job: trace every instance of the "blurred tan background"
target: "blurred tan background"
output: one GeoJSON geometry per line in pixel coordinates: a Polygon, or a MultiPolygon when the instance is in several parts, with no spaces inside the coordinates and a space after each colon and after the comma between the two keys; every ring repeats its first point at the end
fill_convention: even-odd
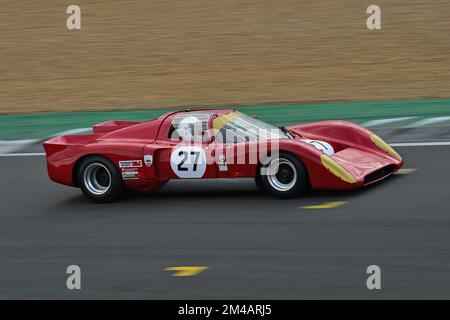
{"type": "Polygon", "coordinates": [[[27,1],[3,0],[0,5],[0,113],[83,110],[135,109],[193,105],[211,105],[342,100],[375,100],[405,98],[450,97],[450,1],[444,0],[376,1],[382,10],[382,31],[369,31],[366,27],[366,8],[373,3],[357,0],[322,0],[318,1],[294,0],[95,0],[59,1],[55,0],[27,1]],[[66,7],[74,3],[81,7],[82,30],[66,30],[66,7]]]}

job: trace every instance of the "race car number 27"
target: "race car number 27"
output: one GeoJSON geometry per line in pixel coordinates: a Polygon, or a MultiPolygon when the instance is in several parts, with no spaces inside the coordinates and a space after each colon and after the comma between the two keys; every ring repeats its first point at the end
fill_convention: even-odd
{"type": "Polygon", "coordinates": [[[173,150],[171,156],[170,161],[171,167],[173,171],[178,177],[183,178],[202,178],[206,170],[206,158],[205,153],[203,149],[199,147],[181,147],[173,150]]]}

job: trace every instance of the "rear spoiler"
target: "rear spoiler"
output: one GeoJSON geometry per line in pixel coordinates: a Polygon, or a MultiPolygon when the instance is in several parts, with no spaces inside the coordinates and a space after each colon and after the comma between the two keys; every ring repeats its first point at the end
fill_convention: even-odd
{"type": "Polygon", "coordinates": [[[71,146],[78,145],[76,146],[85,145],[95,142],[99,137],[96,135],[90,135],[85,134],[81,135],[69,135],[59,136],[43,142],[42,144],[45,150],[47,158],[56,153],[65,149],[71,146]]]}

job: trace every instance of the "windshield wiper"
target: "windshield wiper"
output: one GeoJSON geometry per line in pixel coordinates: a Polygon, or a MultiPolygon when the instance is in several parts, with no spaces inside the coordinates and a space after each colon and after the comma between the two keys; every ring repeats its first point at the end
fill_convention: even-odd
{"type": "Polygon", "coordinates": [[[287,136],[291,139],[294,139],[295,138],[293,134],[285,127],[284,126],[280,126],[279,129],[287,136]]]}

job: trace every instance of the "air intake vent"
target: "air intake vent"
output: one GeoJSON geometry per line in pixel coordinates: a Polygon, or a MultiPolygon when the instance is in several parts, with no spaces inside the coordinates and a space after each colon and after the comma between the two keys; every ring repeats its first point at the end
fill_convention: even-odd
{"type": "Polygon", "coordinates": [[[389,165],[385,167],[384,167],[373,172],[368,175],[364,178],[364,184],[366,185],[372,183],[381,179],[389,175],[395,170],[396,166],[394,165],[389,165]]]}

